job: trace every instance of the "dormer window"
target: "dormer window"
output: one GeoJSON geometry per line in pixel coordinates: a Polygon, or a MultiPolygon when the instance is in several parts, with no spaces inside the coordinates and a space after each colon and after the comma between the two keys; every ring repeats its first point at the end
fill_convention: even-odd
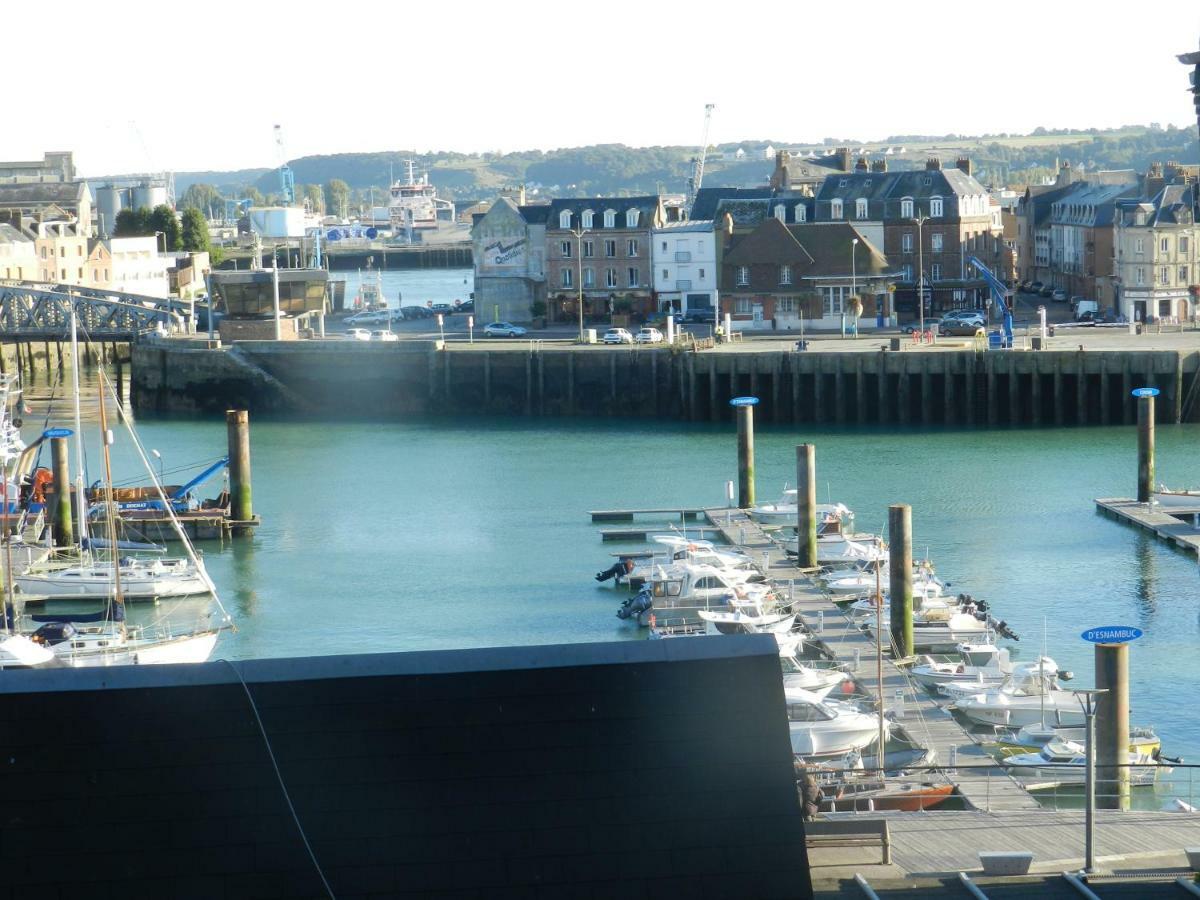
{"type": "Polygon", "coordinates": [[[786,206],[783,204],[777,204],[774,208],[774,217],[781,222],[786,222],[786,206]]]}
{"type": "Polygon", "coordinates": [[[912,198],[902,198],[900,206],[901,208],[900,217],[908,219],[914,217],[914,202],[912,198]]]}
{"type": "Polygon", "coordinates": [[[869,205],[867,198],[860,198],[856,200],[856,219],[863,220],[868,219],[869,205]]]}
{"type": "Polygon", "coordinates": [[[834,219],[841,219],[843,216],[843,204],[841,199],[835,199],[831,201],[830,216],[834,219]]]}
{"type": "Polygon", "coordinates": [[[560,213],[559,222],[559,227],[562,229],[571,229],[571,223],[572,215],[570,210],[564,210],[560,213]]]}
{"type": "Polygon", "coordinates": [[[802,204],[798,204],[794,209],[794,218],[795,222],[800,223],[806,222],[806,207],[802,204]]]}
{"type": "Polygon", "coordinates": [[[780,268],[780,277],[779,281],[780,285],[792,285],[792,270],[790,265],[782,265],[780,268]]]}
{"type": "Polygon", "coordinates": [[[930,213],[931,217],[942,217],[944,213],[943,198],[934,196],[930,201],[930,213]]]}
{"type": "Polygon", "coordinates": [[[609,209],[604,212],[604,228],[611,228],[615,227],[616,210],[609,209]]]}
{"type": "Polygon", "coordinates": [[[593,211],[589,209],[585,209],[581,215],[581,224],[584,229],[589,229],[593,228],[593,221],[594,215],[593,211]]]}
{"type": "Polygon", "coordinates": [[[839,188],[846,188],[848,184],[848,180],[844,178],[839,180],[839,188]]]}
{"type": "Polygon", "coordinates": [[[737,286],[749,286],[749,266],[738,266],[736,273],[736,282],[737,286]]]}
{"type": "Polygon", "coordinates": [[[626,226],[632,228],[637,226],[639,221],[640,211],[634,207],[626,211],[626,226]]]}

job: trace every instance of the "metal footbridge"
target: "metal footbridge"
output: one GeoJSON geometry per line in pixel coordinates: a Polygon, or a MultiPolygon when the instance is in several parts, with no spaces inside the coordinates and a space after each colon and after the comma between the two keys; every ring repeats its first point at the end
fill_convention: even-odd
{"type": "Polygon", "coordinates": [[[67,337],[72,304],[80,324],[93,340],[132,341],[140,335],[157,331],[168,326],[174,317],[190,310],[190,304],[186,302],[93,288],[0,280],[0,342],[61,340],[67,337]]]}

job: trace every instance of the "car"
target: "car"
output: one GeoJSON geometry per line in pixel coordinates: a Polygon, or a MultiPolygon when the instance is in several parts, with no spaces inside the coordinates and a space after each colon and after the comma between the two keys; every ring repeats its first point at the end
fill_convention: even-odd
{"type": "Polygon", "coordinates": [[[623,328],[614,327],[607,330],[601,340],[606,344],[630,344],[634,343],[634,337],[630,332],[623,328]]]}
{"type": "Polygon", "coordinates": [[[450,304],[442,303],[434,304],[430,308],[432,314],[435,315],[439,314],[446,315],[452,314],[454,310],[450,304]]]}
{"type": "Polygon", "coordinates": [[[1073,305],[1074,313],[1074,318],[1078,321],[1082,321],[1084,314],[1094,314],[1099,313],[1100,309],[1098,302],[1080,297],[1075,298],[1077,302],[1073,305]]]}
{"type": "Polygon", "coordinates": [[[359,327],[373,325],[386,324],[391,320],[388,311],[384,310],[377,311],[367,311],[355,313],[345,319],[345,325],[352,327],[359,327]]]}
{"type": "Polygon", "coordinates": [[[663,333],[656,328],[650,327],[643,327],[637,334],[634,339],[636,343],[658,343],[663,342],[664,338],[663,333]]]}
{"type": "Polygon", "coordinates": [[[686,323],[699,324],[705,324],[715,322],[715,310],[712,308],[697,308],[695,309],[689,309],[683,316],[682,321],[686,323]]]}
{"type": "Polygon", "coordinates": [[[487,324],[483,330],[486,337],[508,337],[512,338],[524,336],[528,332],[524,327],[505,322],[495,322],[487,324]]]}
{"type": "Polygon", "coordinates": [[[360,328],[350,328],[345,333],[345,338],[349,340],[368,341],[371,339],[371,332],[366,329],[360,328]]]}
{"type": "Polygon", "coordinates": [[[468,300],[457,306],[457,312],[465,314],[470,314],[474,313],[474,300],[468,300]]]}
{"type": "Polygon", "coordinates": [[[1034,280],[1036,281],[1029,282],[1028,287],[1028,291],[1036,294],[1041,292],[1044,286],[1043,282],[1034,280]]]}
{"type": "Polygon", "coordinates": [[[1051,297],[1055,290],[1051,285],[1046,285],[1041,288],[1038,291],[1039,296],[1048,298],[1051,297]]]}
{"type": "Polygon", "coordinates": [[[401,311],[404,315],[406,320],[414,320],[429,317],[431,314],[427,307],[416,306],[401,307],[401,311]]]}
{"type": "Polygon", "coordinates": [[[1056,302],[1065,302],[1067,299],[1067,294],[1065,290],[1061,289],[1054,289],[1051,295],[1051,299],[1056,302]]]}
{"type": "Polygon", "coordinates": [[[390,323],[396,323],[406,321],[407,316],[402,309],[397,308],[389,310],[389,317],[390,323]]]}
{"type": "Polygon", "coordinates": [[[948,311],[943,314],[943,319],[978,318],[983,319],[983,314],[980,310],[974,309],[960,309],[948,311]]]}
{"type": "Polygon", "coordinates": [[[376,330],[371,332],[370,336],[370,340],[375,341],[397,341],[399,340],[398,336],[389,330],[376,330]]]}
{"type": "Polygon", "coordinates": [[[973,336],[980,332],[985,330],[982,322],[972,319],[952,319],[941,323],[940,335],[959,336],[973,336]]]}
{"type": "MultiPolygon", "coordinates": [[[[943,320],[936,317],[926,317],[924,320],[925,329],[934,333],[939,333],[939,328],[943,320]]],[[[920,320],[915,320],[901,327],[904,334],[915,334],[920,330],[921,324],[920,320]]]]}

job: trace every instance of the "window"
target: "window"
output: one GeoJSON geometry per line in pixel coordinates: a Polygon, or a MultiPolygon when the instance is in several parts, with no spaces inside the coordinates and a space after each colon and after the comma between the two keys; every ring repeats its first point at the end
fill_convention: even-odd
{"type": "Polygon", "coordinates": [[[795,222],[800,223],[806,222],[806,206],[799,204],[794,209],[794,218],[795,222]]]}
{"type": "Polygon", "coordinates": [[[669,280],[669,270],[663,268],[662,273],[662,278],[664,281],[669,280]]]}
{"type": "Polygon", "coordinates": [[[869,205],[867,198],[858,198],[856,201],[856,219],[863,220],[868,219],[869,205]]]}
{"type": "Polygon", "coordinates": [[[1186,255],[1189,250],[1189,241],[1187,236],[1180,236],[1178,240],[1178,247],[1180,255],[1186,255]]]}
{"type": "Polygon", "coordinates": [[[608,258],[614,258],[616,255],[616,240],[609,239],[604,241],[605,255],[608,258]]]}
{"type": "Polygon", "coordinates": [[[1170,272],[1169,267],[1164,266],[1159,269],[1160,285],[1167,285],[1170,283],[1169,274],[1170,272]]]}
{"type": "Polygon", "coordinates": [[[844,309],[844,301],[849,292],[849,288],[845,286],[821,287],[823,302],[823,317],[840,316],[844,309]]]}
{"type": "Polygon", "coordinates": [[[901,210],[900,214],[901,218],[914,218],[914,204],[912,198],[903,198],[901,201],[901,210]]]}
{"type": "Polygon", "coordinates": [[[635,227],[639,224],[640,210],[633,208],[626,211],[626,226],[631,228],[635,227]]]}
{"type": "Polygon", "coordinates": [[[591,288],[595,286],[595,282],[594,269],[589,267],[583,269],[583,286],[586,288],[591,288]]]}
{"type": "Polygon", "coordinates": [[[592,210],[586,208],[581,215],[581,224],[584,229],[591,229],[593,226],[593,222],[594,214],[592,210]]]}
{"type": "Polygon", "coordinates": [[[47,249],[44,245],[41,249],[41,258],[46,260],[47,256],[47,249]]]}
{"type": "Polygon", "coordinates": [[[841,219],[843,216],[843,203],[841,199],[835,199],[831,201],[831,210],[830,214],[832,219],[841,219]]]}
{"type": "Polygon", "coordinates": [[[903,273],[901,281],[910,282],[913,280],[912,264],[905,264],[902,268],[903,273]]]}
{"type": "Polygon", "coordinates": [[[107,281],[109,280],[109,270],[105,269],[104,272],[104,280],[107,281]]]}
{"type": "Polygon", "coordinates": [[[635,288],[639,286],[639,270],[635,267],[629,267],[627,271],[627,279],[628,287],[635,288]]]}
{"type": "Polygon", "coordinates": [[[839,188],[845,188],[848,184],[848,180],[844,178],[839,180],[839,188]]]}
{"type": "Polygon", "coordinates": [[[1180,285],[1186,285],[1189,280],[1188,276],[1189,270],[1187,265],[1180,265],[1178,272],[1180,285]]]}
{"type": "Polygon", "coordinates": [[[567,229],[571,228],[571,214],[570,210],[564,210],[560,212],[559,223],[560,228],[567,229]]]}
{"type": "Polygon", "coordinates": [[[1144,253],[1144,241],[1141,237],[1135,240],[1135,253],[1141,254],[1144,253]]]}
{"type": "Polygon", "coordinates": [[[933,197],[930,201],[930,213],[931,217],[943,217],[943,199],[940,197],[933,197]]]}
{"type": "Polygon", "coordinates": [[[615,223],[616,211],[611,209],[604,211],[604,228],[611,228],[615,227],[615,223]]]}
{"type": "Polygon", "coordinates": [[[632,258],[636,258],[639,254],[639,241],[635,239],[629,239],[627,242],[627,257],[632,258]]]}
{"type": "Polygon", "coordinates": [[[940,281],[942,276],[942,266],[938,263],[931,264],[931,279],[934,281],[940,281]]]}
{"type": "Polygon", "coordinates": [[[913,236],[912,232],[903,232],[902,237],[901,248],[903,253],[910,254],[913,252],[913,236]]]}
{"type": "Polygon", "coordinates": [[[736,284],[739,286],[748,286],[750,282],[749,275],[749,266],[738,266],[736,273],[736,284]]]}
{"type": "Polygon", "coordinates": [[[561,257],[569,259],[572,255],[572,249],[570,241],[565,240],[560,242],[561,257]]]}
{"type": "Polygon", "coordinates": [[[1145,268],[1140,266],[1135,269],[1135,280],[1137,285],[1145,285],[1145,268]]]}
{"type": "Polygon", "coordinates": [[[594,256],[594,242],[591,240],[582,241],[582,254],[584,258],[590,258],[594,256]]]}
{"type": "Polygon", "coordinates": [[[788,265],[782,265],[780,268],[780,272],[779,283],[782,285],[792,285],[792,268],[788,265]]]}
{"type": "Polygon", "coordinates": [[[662,252],[665,253],[668,251],[668,245],[666,241],[662,241],[662,252]]]}
{"type": "Polygon", "coordinates": [[[797,309],[796,302],[796,297],[781,297],[776,300],[776,314],[782,314],[795,315],[797,309]]]}
{"type": "Polygon", "coordinates": [[[784,204],[777,204],[774,208],[774,217],[781,222],[786,222],[786,208],[784,204]]]}
{"type": "Polygon", "coordinates": [[[65,282],[67,279],[67,271],[65,268],[61,270],[61,280],[65,282]]]}
{"type": "Polygon", "coordinates": [[[705,269],[700,267],[699,272],[699,276],[700,280],[705,278],[705,269]]]}
{"type": "Polygon", "coordinates": [[[943,235],[938,232],[931,233],[931,248],[932,252],[941,252],[943,249],[943,235]]]}
{"type": "Polygon", "coordinates": [[[751,314],[751,302],[749,298],[736,298],[734,304],[734,312],[737,314],[751,314]]]}
{"type": "Polygon", "coordinates": [[[568,288],[573,287],[573,271],[569,268],[563,268],[561,271],[561,283],[563,287],[568,288]]]}
{"type": "Polygon", "coordinates": [[[617,285],[617,277],[615,268],[608,268],[606,271],[606,287],[611,288],[615,288],[617,285]]]}
{"type": "Polygon", "coordinates": [[[59,248],[60,252],[59,254],[60,258],[66,257],[65,256],[65,247],[61,247],[59,248]]]}
{"type": "Polygon", "coordinates": [[[1170,242],[1168,237],[1162,237],[1160,243],[1160,252],[1167,255],[1170,251],[1170,242]]]}

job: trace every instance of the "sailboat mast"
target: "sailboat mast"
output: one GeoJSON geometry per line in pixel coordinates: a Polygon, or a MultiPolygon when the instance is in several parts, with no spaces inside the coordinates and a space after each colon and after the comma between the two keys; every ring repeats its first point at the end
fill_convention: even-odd
{"type": "Polygon", "coordinates": [[[881,589],[882,541],[877,539],[877,550],[875,562],[876,588],[875,600],[876,612],[876,649],[879,727],[877,761],[881,776],[884,768],[884,750],[886,742],[884,712],[883,664],[882,647],[882,593],[881,589]]]}
{"type": "Polygon", "coordinates": [[[69,292],[71,352],[72,368],[72,384],[74,403],[74,421],[76,460],[76,525],[81,549],[85,545],[87,534],[87,514],[84,484],[83,434],[81,424],[79,373],[79,354],[76,311],[73,293],[69,292]]]}
{"type": "MultiPolygon", "coordinates": [[[[103,452],[105,476],[105,494],[107,513],[107,521],[112,550],[114,601],[114,609],[119,609],[123,604],[120,571],[120,563],[115,520],[115,499],[113,489],[110,448],[113,437],[107,426],[105,395],[105,375],[102,368],[100,372],[99,413],[103,452]]],[[[123,633],[125,629],[124,615],[118,617],[123,633]]]]}

